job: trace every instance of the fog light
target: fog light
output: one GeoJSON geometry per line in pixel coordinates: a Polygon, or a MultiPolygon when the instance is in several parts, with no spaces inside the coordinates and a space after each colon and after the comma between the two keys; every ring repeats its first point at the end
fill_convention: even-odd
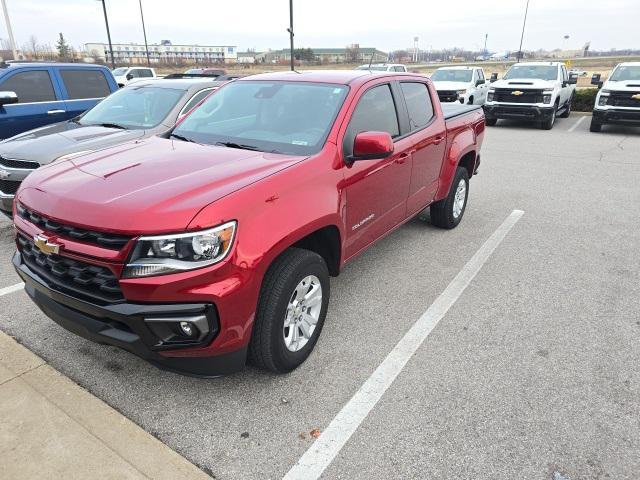
{"type": "Polygon", "coordinates": [[[182,331],[185,335],[190,337],[193,335],[194,331],[193,327],[190,322],[186,322],[182,321],[184,322],[180,322],[180,327],[182,331]]]}

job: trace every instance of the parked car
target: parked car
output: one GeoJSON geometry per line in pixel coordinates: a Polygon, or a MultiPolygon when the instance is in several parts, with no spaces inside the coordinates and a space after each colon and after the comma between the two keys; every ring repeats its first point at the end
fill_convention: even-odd
{"type": "Polygon", "coordinates": [[[588,72],[584,70],[578,68],[574,68],[569,70],[569,75],[573,75],[579,77],[587,76],[588,72]]]}
{"type": "Polygon", "coordinates": [[[156,74],[154,68],[142,67],[121,67],[113,70],[112,72],[120,88],[123,87],[131,82],[143,79],[156,78],[156,74]]]}
{"type": "Polygon", "coordinates": [[[447,229],[457,227],[466,210],[470,179],[478,170],[485,126],[482,108],[457,104],[441,106],[432,83],[424,76],[407,74],[397,75],[352,71],[261,74],[227,83],[162,138],[155,137],[44,166],[28,177],[18,192],[14,215],[18,251],[12,259],[30,297],[52,319],[73,332],[98,342],[122,347],[166,369],[203,376],[220,375],[241,369],[247,358],[257,366],[280,373],[295,369],[309,356],[321,332],[329,302],[329,275],[337,276],[344,265],[429,205],[432,224],[447,229]]]}
{"type": "Polygon", "coordinates": [[[70,120],[23,133],[0,143],[0,211],[11,216],[14,195],[23,180],[35,169],[59,159],[72,157],[130,141],[137,140],[165,132],[196,105],[218,87],[218,82],[211,80],[157,80],[141,81],[122,88],[85,113],[70,120]]]}
{"type": "Polygon", "coordinates": [[[217,77],[218,76],[226,75],[226,70],[218,68],[193,68],[184,72],[185,74],[190,75],[194,75],[213,76],[217,77]]]}
{"type": "Polygon", "coordinates": [[[459,102],[464,104],[481,105],[485,103],[489,86],[482,68],[465,66],[455,66],[453,67],[442,67],[437,69],[430,77],[437,91],[441,102],[459,102]]]}
{"type": "Polygon", "coordinates": [[[491,126],[495,125],[499,119],[511,119],[532,121],[538,123],[541,128],[548,130],[553,128],[557,115],[565,119],[570,115],[577,77],[569,75],[565,63],[555,62],[529,62],[514,64],[507,72],[502,79],[492,83],[488,93],[487,101],[484,106],[487,125],[491,126]]]}
{"type": "Polygon", "coordinates": [[[375,63],[370,65],[368,64],[362,65],[356,68],[356,70],[365,70],[379,72],[406,72],[408,71],[406,66],[402,64],[375,63]]]}
{"type": "Polygon", "coordinates": [[[640,62],[626,62],[617,65],[607,81],[603,83],[600,74],[595,74],[592,78],[592,84],[597,85],[600,89],[596,99],[590,128],[591,132],[600,132],[604,124],[617,124],[635,126],[640,126],[640,62]]]}
{"type": "Polygon", "coordinates": [[[8,138],[28,130],[73,118],[96,105],[101,99],[119,88],[108,68],[99,65],[50,63],[9,63],[0,65],[0,140],[8,138]]]}

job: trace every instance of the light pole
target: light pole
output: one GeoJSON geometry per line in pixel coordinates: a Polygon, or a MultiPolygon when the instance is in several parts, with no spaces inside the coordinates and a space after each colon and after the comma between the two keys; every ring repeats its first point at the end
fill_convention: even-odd
{"type": "Polygon", "coordinates": [[[151,67],[151,65],[148,46],[144,18],[142,4],[142,0],[139,0],[140,9],[142,24],[145,43],[145,48],[148,66],[151,67]]]}
{"type": "Polygon", "coordinates": [[[295,71],[294,50],[294,42],[293,19],[293,0],[289,0],[290,14],[290,25],[287,30],[290,36],[290,65],[291,71],[295,71]]]}
{"type": "Polygon", "coordinates": [[[519,63],[522,57],[522,51],[523,41],[525,30],[528,12],[529,2],[529,0],[527,0],[524,19],[521,38],[520,46],[517,57],[517,60],[519,63]]]}
{"type": "Polygon", "coordinates": [[[108,38],[109,48],[111,59],[112,68],[115,69],[115,63],[113,49],[110,32],[107,13],[106,7],[105,0],[97,0],[102,2],[103,9],[106,27],[107,33],[108,38]]]}
{"type": "Polygon", "coordinates": [[[5,0],[1,0],[2,5],[8,34],[10,42],[14,60],[18,60],[17,51],[13,34],[10,22],[8,11],[5,0]]]}

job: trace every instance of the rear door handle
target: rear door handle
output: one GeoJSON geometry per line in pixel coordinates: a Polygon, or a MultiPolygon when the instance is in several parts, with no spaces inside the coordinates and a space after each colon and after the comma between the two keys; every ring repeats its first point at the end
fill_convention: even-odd
{"type": "Polygon", "coordinates": [[[46,113],[49,115],[59,114],[62,113],[66,113],[66,111],[64,110],[58,109],[54,109],[56,110],[50,110],[46,113]]]}

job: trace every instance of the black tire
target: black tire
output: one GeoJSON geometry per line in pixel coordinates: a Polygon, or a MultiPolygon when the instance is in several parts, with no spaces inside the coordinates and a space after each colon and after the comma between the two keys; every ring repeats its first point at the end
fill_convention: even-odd
{"type": "Polygon", "coordinates": [[[544,130],[551,130],[553,127],[555,123],[558,108],[558,104],[555,104],[554,107],[551,117],[541,122],[541,128],[544,130]]]}
{"type": "Polygon", "coordinates": [[[602,124],[597,122],[596,122],[594,118],[592,118],[590,126],[590,131],[596,133],[601,132],[602,128],[602,124]]]}
{"type": "Polygon", "coordinates": [[[468,101],[468,105],[473,105],[474,103],[474,97],[472,96],[470,96],[468,101]]]}
{"type": "Polygon", "coordinates": [[[323,258],[312,251],[296,248],[289,248],[271,264],[263,281],[250,343],[248,353],[249,362],[258,367],[277,373],[286,373],[292,371],[305,361],[313,349],[322,330],[329,302],[330,288],[328,268],[323,258]],[[320,314],[314,331],[306,344],[300,350],[293,352],[286,347],[283,332],[285,318],[288,304],[297,285],[308,275],[316,275],[322,288],[322,298],[320,314]]]}
{"type": "Polygon", "coordinates": [[[494,118],[485,118],[485,122],[487,126],[495,126],[497,123],[498,119],[494,118]]]}
{"type": "Polygon", "coordinates": [[[574,96],[572,95],[565,109],[561,115],[558,116],[561,118],[569,118],[572,108],[572,104],[574,96]]]}
{"type": "Polygon", "coordinates": [[[431,205],[430,212],[431,223],[435,226],[446,229],[452,229],[458,226],[462,219],[467,205],[469,190],[469,178],[467,170],[462,167],[458,167],[449,192],[446,198],[431,205]],[[454,214],[454,203],[458,187],[461,181],[465,182],[466,191],[465,192],[464,205],[461,211],[456,218],[454,214]]]}

